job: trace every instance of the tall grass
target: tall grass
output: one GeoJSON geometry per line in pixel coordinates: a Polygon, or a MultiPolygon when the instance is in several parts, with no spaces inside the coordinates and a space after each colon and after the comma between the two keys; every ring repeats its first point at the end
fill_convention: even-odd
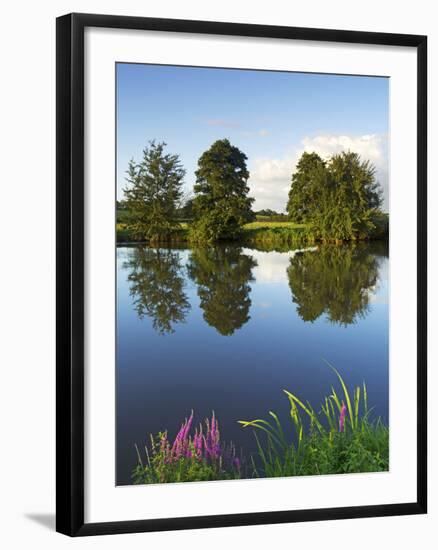
{"type": "Polygon", "coordinates": [[[256,456],[252,458],[253,475],[257,477],[271,477],[387,471],[389,467],[389,430],[379,418],[372,420],[370,417],[372,410],[368,408],[367,385],[357,386],[351,394],[339,372],[330,365],[337,377],[341,387],[341,392],[337,392],[334,387],[321,405],[321,409],[317,412],[308,401],[304,402],[288,390],[284,390],[290,406],[289,412],[291,423],[288,427],[282,425],[276,413],[270,410],[268,420],[260,419],[238,422],[245,428],[251,427],[255,429],[254,433],[258,451],[256,456]]]}

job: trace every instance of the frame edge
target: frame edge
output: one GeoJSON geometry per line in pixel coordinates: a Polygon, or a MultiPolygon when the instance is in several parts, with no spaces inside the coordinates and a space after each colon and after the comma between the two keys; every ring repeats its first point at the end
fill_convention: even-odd
{"type": "Polygon", "coordinates": [[[83,228],[84,212],[83,189],[83,28],[76,24],[76,15],[70,14],[57,18],[56,23],[56,171],[56,338],[56,531],[73,537],[84,524],[84,386],[83,382],[84,342],[84,293],[83,228]]]}
{"type": "Polygon", "coordinates": [[[69,536],[81,536],[220,527],[286,523],[418,514],[427,513],[427,211],[427,36],[302,28],[230,23],[71,13],[56,19],[56,131],[57,135],[56,158],[56,274],[56,393],[56,463],[56,531],[69,536]],[[417,368],[418,431],[417,436],[417,502],[412,503],[242,514],[157,519],[84,524],[84,265],[84,150],[84,30],[86,26],[159,30],[173,32],[185,32],[328,41],[417,47],[417,118],[417,221],[418,241],[417,280],[418,298],[417,331],[418,335],[417,368]]]}

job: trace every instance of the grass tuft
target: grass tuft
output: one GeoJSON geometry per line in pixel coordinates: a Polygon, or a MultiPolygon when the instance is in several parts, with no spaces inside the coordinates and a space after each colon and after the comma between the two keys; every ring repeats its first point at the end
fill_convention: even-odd
{"type": "Polygon", "coordinates": [[[334,387],[324,400],[318,414],[308,402],[306,404],[294,394],[287,390],[283,390],[289,401],[292,431],[281,425],[277,415],[270,410],[269,414],[274,421],[259,419],[251,421],[238,421],[244,428],[251,427],[255,429],[257,456],[252,458],[253,477],[273,477],[387,471],[389,467],[389,431],[380,418],[371,421],[368,407],[366,385],[363,383],[363,400],[361,400],[361,390],[360,385],[351,393],[352,397],[340,373],[327,362],[336,374],[342,389],[344,399],[340,399],[334,387]],[[348,415],[343,424],[339,422],[345,399],[348,415]],[[257,436],[257,430],[263,432],[264,440],[257,436]]]}

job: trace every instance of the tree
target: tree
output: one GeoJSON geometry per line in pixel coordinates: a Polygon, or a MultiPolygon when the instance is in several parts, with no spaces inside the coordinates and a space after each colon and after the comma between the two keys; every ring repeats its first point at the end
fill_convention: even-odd
{"type": "Polygon", "coordinates": [[[133,220],[128,227],[136,238],[153,242],[158,241],[169,240],[173,231],[179,227],[175,214],[182,194],[182,185],[185,173],[178,156],[173,154],[166,154],[164,150],[166,146],[165,142],[157,143],[150,141],[148,146],[143,150],[142,160],[137,164],[132,159],[129,164],[127,181],[129,186],[124,189],[126,208],[130,210],[133,220]]]}
{"type": "Polygon", "coordinates": [[[185,283],[180,258],[177,252],[169,249],[159,249],[136,247],[129,251],[129,258],[124,264],[124,268],[129,270],[128,278],[133,305],[140,320],[146,315],[151,318],[155,330],[161,334],[174,333],[174,324],[183,323],[190,308],[190,303],[184,291],[185,283]]]}
{"type": "Polygon", "coordinates": [[[368,161],[362,161],[358,153],[344,152],[331,158],[327,166],[329,176],[328,181],[323,197],[322,207],[316,212],[312,221],[319,236],[324,239],[333,239],[346,240],[366,237],[376,228],[375,219],[379,214],[382,201],[382,196],[380,186],[375,178],[375,167],[368,161]]]}
{"type": "Polygon", "coordinates": [[[254,199],[248,197],[249,188],[247,184],[249,174],[246,164],[247,157],[244,153],[230,143],[227,139],[217,141],[206,151],[200,157],[196,174],[196,183],[194,187],[195,196],[193,204],[194,218],[195,220],[191,231],[192,241],[212,242],[220,240],[234,239],[238,237],[244,224],[252,220],[254,216],[251,210],[251,206],[254,199]]]}
{"type": "Polygon", "coordinates": [[[302,223],[308,222],[312,218],[314,202],[318,199],[319,186],[318,183],[320,178],[326,167],[325,163],[317,153],[313,152],[312,153],[304,152],[298,162],[296,170],[292,176],[292,182],[287,205],[287,211],[291,220],[295,222],[302,223]]]}
{"type": "Polygon", "coordinates": [[[251,304],[250,294],[251,288],[249,283],[253,281],[252,270],[257,264],[251,256],[242,253],[241,249],[234,246],[220,246],[212,248],[200,248],[192,251],[188,265],[188,273],[191,279],[197,284],[200,301],[200,306],[204,313],[204,319],[209,325],[214,327],[222,335],[231,335],[250,319],[249,312],[251,304]]]}
{"type": "Polygon", "coordinates": [[[289,215],[296,220],[310,223],[315,237],[324,240],[353,240],[367,237],[376,229],[377,221],[381,219],[382,194],[380,186],[375,177],[375,168],[368,160],[363,161],[356,152],[344,152],[333,156],[325,163],[314,153],[304,153],[297,166],[297,171],[293,176],[288,205],[289,215]]]}

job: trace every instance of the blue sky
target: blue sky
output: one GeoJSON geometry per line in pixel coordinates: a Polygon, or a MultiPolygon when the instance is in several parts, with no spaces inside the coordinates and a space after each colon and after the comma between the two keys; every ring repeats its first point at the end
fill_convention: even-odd
{"type": "Polygon", "coordinates": [[[269,208],[284,211],[292,172],[302,152],[314,150],[325,156],[344,150],[354,150],[375,164],[378,178],[388,196],[388,160],[389,82],[388,78],[245,70],[126,64],[117,64],[117,181],[118,199],[123,198],[122,188],[126,185],[125,177],[129,159],[140,160],[142,150],[149,140],[166,141],[169,152],[178,154],[186,170],[185,189],[190,192],[195,181],[194,174],[199,156],[217,139],[227,138],[248,156],[250,195],[256,199],[254,209],[269,208]]]}

